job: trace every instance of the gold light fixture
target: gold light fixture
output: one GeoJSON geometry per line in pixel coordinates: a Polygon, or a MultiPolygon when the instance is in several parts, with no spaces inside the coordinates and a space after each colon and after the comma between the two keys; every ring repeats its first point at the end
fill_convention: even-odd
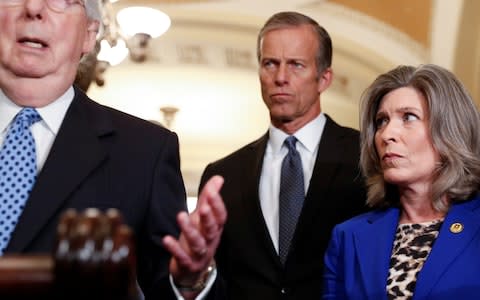
{"type": "Polygon", "coordinates": [[[136,62],[143,62],[146,58],[146,52],[149,40],[158,37],[167,31],[171,24],[171,21],[168,15],[161,11],[150,7],[134,6],[124,8],[120,10],[114,16],[113,0],[102,0],[104,13],[103,20],[103,31],[101,35],[102,40],[100,52],[98,56],[99,60],[106,61],[111,65],[115,65],[121,63],[129,53],[131,59],[136,62]]]}
{"type": "Polygon", "coordinates": [[[99,86],[103,86],[105,82],[103,75],[108,67],[117,65],[124,61],[128,55],[133,62],[144,62],[147,58],[147,50],[149,42],[152,38],[156,38],[165,33],[171,25],[171,21],[168,15],[159,10],[149,7],[140,7],[138,6],[126,7],[116,12],[113,4],[119,0],[99,0],[102,12],[102,25],[99,33],[96,47],[94,51],[84,56],[81,61],[75,82],[77,86],[86,91],[93,81],[99,86]]]}

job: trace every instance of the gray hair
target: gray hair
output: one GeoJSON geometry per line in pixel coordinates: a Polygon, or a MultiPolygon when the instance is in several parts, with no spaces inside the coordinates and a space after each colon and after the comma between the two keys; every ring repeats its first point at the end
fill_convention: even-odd
{"type": "Polygon", "coordinates": [[[257,56],[259,63],[261,58],[261,46],[262,40],[266,33],[274,30],[292,27],[297,27],[303,25],[310,25],[316,34],[318,42],[318,50],[315,58],[317,67],[317,72],[319,75],[327,68],[331,67],[332,59],[332,42],[328,32],[313,19],[307,16],[297,12],[290,12],[288,11],[275,14],[269,18],[259,32],[257,39],[257,56]]]}
{"type": "Polygon", "coordinates": [[[363,173],[366,177],[368,189],[367,203],[371,206],[390,206],[398,204],[399,198],[398,191],[394,185],[385,182],[374,142],[376,129],[375,118],[380,102],[385,95],[394,90],[403,87],[412,87],[423,95],[427,103],[429,126],[433,147],[439,154],[440,162],[435,172],[431,192],[433,207],[440,212],[446,212],[451,202],[467,200],[480,187],[480,136],[478,132],[480,125],[480,115],[470,95],[462,83],[449,71],[439,66],[431,64],[425,64],[416,68],[411,66],[400,66],[378,77],[362,94],[360,114],[361,146],[361,155],[360,162],[363,173]],[[449,203],[442,202],[442,196],[447,196],[449,203]]]}
{"type": "Polygon", "coordinates": [[[84,3],[87,17],[91,20],[95,20],[100,22],[101,25],[102,21],[102,17],[101,2],[104,0],[84,0],[84,3]]]}

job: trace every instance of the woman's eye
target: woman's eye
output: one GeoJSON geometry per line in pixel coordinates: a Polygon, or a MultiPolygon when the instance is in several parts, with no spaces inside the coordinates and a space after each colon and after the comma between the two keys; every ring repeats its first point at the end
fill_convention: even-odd
{"type": "Polygon", "coordinates": [[[380,128],[381,127],[385,124],[386,124],[387,120],[387,118],[383,117],[379,118],[378,117],[375,121],[376,128],[380,128]]]}
{"type": "Polygon", "coordinates": [[[405,113],[403,118],[404,118],[405,121],[412,121],[420,119],[418,117],[418,116],[412,113],[405,113]]]}

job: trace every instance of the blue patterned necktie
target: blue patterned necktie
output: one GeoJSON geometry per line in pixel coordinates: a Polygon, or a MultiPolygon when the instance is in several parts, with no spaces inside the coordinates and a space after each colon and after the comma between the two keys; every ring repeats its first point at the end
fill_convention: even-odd
{"type": "Polygon", "coordinates": [[[3,255],[15,227],[27,200],[36,178],[36,153],[34,140],[29,128],[32,124],[42,119],[34,108],[24,108],[18,113],[10,126],[1,149],[0,150],[0,255],[3,255]]]}
{"type": "Polygon", "coordinates": [[[305,192],[304,181],[301,158],[299,153],[295,147],[297,140],[294,136],[289,136],[284,143],[288,149],[288,153],[283,160],[281,170],[279,202],[279,256],[283,265],[285,263],[289,250],[292,238],[294,234],[297,222],[302,209],[305,196],[305,192]]]}

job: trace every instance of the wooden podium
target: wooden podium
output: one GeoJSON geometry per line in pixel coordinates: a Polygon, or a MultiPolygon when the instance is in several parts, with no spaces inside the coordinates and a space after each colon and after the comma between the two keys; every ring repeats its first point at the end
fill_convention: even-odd
{"type": "Polygon", "coordinates": [[[117,210],[112,209],[103,213],[95,209],[89,209],[80,214],[72,210],[66,211],[63,215],[58,226],[57,239],[52,255],[25,256],[21,255],[6,255],[0,258],[0,299],[13,300],[36,299],[89,300],[134,300],[139,299],[136,284],[136,259],[132,232],[129,227],[124,224],[121,216],[117,210]]]}

